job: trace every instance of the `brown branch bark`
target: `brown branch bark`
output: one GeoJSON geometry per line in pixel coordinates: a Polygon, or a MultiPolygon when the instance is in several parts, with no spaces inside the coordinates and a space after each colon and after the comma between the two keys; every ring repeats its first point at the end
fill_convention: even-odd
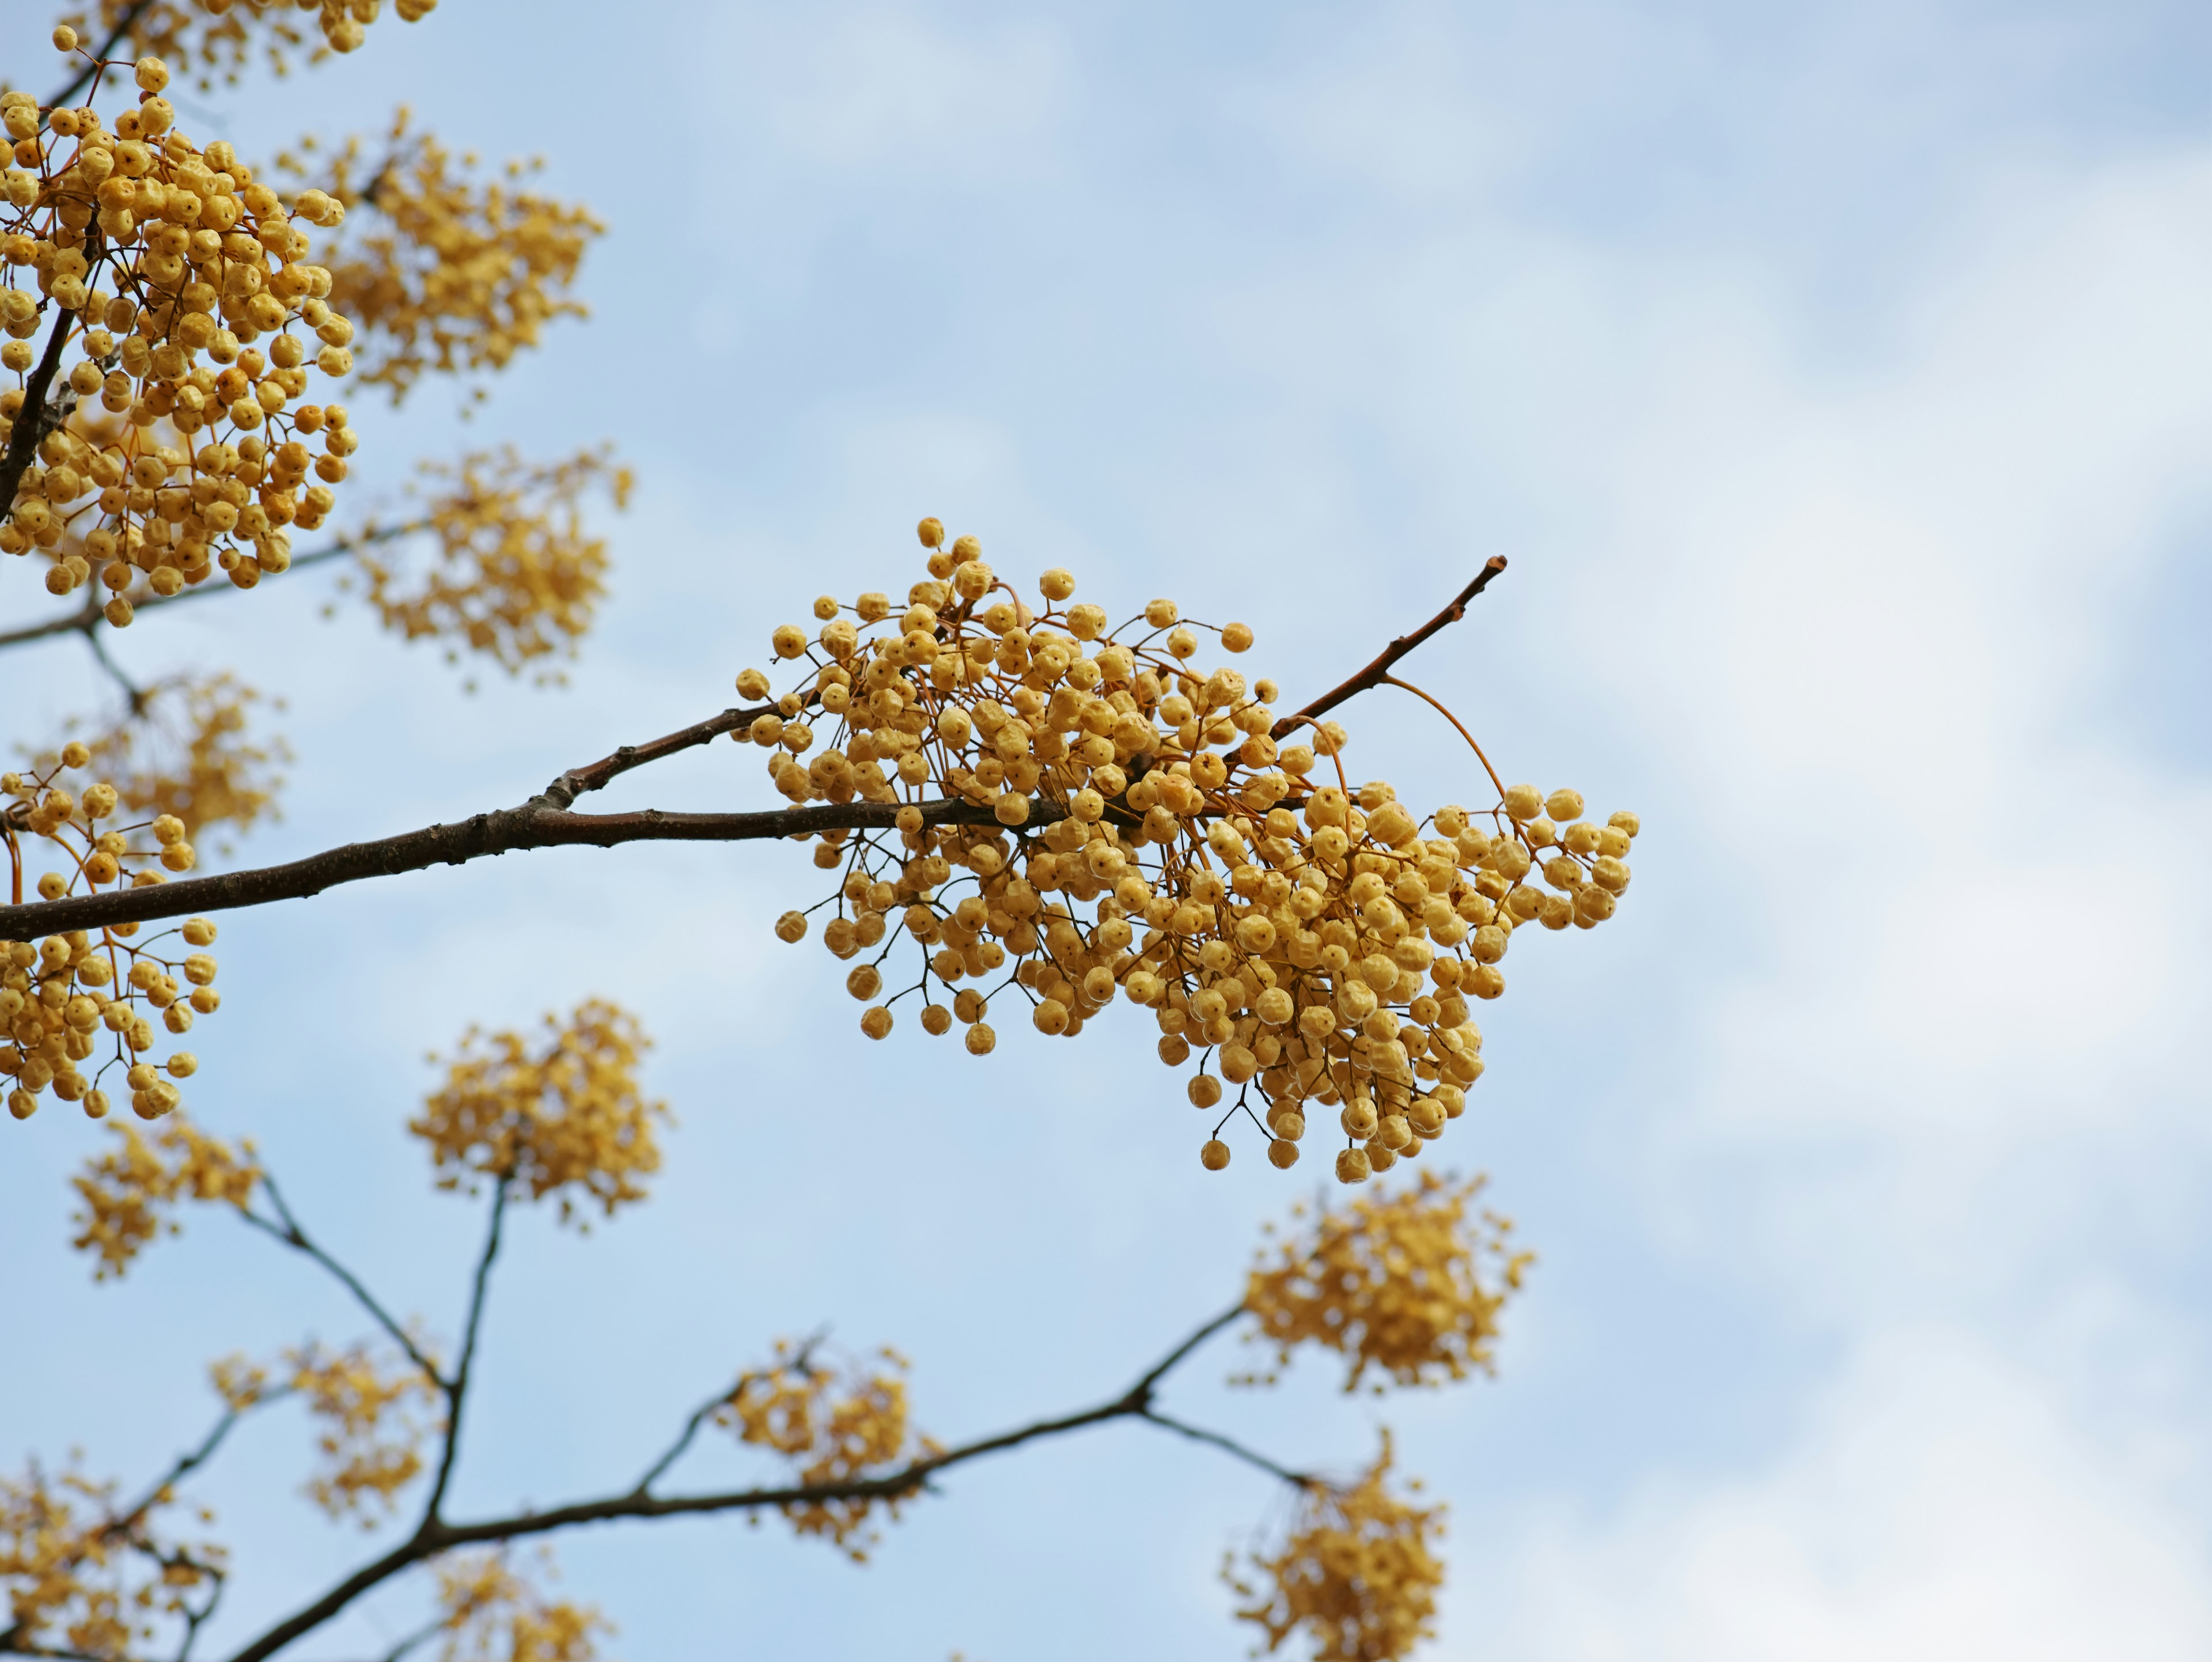
{"type": "MultiPolygon", "coordinates": [[[[835,829],[888,829],[894,825],[899,805],[858,803],[748,813],[688,813],[652,810],[588,816],[528,805],[365,843],[349,844],[293,862],[212,876],[0,908],[0,940],[33,940],[59,931],[145,922],[306,898],[340,885],[526,849],[569,846],[612,847],[639,841],[734,842],[805,836],[835,829]]],[[[920,804],[925,825],[995,825],[993,807],[948,799],[920,804]]],[[[1042,825],[1066,817],[1062,807],[1041,801],[1033,803],[1030,824],[1042,825]]]]}
{"type": "MultiPolygon", "coordinates": [[[[686,813],[653,809],[593,816],[568,811],[576,796],[602,788],[623,773],[706,743],[775,709],[763,706],[732,709],[642,745],[626,746],[590,764],[565,772],[520,807],[336,849],[278,866],[0,908],[0,941],[28,941],[60,931],[138,922],[307,898],[338,885],[532,849],[580,845],[606,848],[638,841],[743,841],[809,836],[832,830],[889,829],[901,805],[855,802],[746,813],[686,813]]],[[[1394,664],[1463,613],[1467,606],[1506,564],[1495,556],[1450,604],[1417,630],[1395,640],[1367,667],[1273,728],[1276,736],[1386,679],[1394,664]]],[[[920,806],[926,825],[997,824],[992,806],[942,798],[920,806]]],[[[1039,798],[1031,804],[1030,825],[1042,826],[1066,817],[1064,807],[1039,798]]]]}
{"type": "Polygon", "coordinates": [[[1243,1449],[1231,1440],[1154,1413],[1152,1398],[1160,1379],[1200,1343],[1245,1313],[1242,1301],[1211,1319],[1120,1397],[1081,1412],[1038,1422],[921,1458],[880,1476],[837,1482],[680,1496],[656,1496],[641,1488],[617,1496],[475,1523],[447,1524],[428,1519],[416,1535],[360,1569],[232,1655],[231,1662],[261,1662],[336,1616],[362,1595],[416,1563],[459,1547],[508,1541],[597,1523],[705,1515],[853,1500],[896,1500],[913,1495],[938,1474],[975,1459],[1043,1439],[1122,1419],[1145,1422],[1225,1450],[1288,1482],[1303,1484],[1313,1481],[1243,1449]]]}
{"type": "Polygon", "coordinates": [[[33,624],[0,633],[0,650],[71,632],[89,632],[102,618],[97,588],[89,591],[87,600],[78,610],[33,624]]]}
{"type": "Polygon", "coordinates": [[[446,1391],[447,1404],[443,1443],[432,1487],[424,1507],[423,1524],[426,1527],[439,1524],[441,1507],[457,1464],[464,1412],[483,1319],[491,1270],[500,1249],[503,1221],[511,1190],[512,1175],[502,1171],[495,1184],[486,1240],[476,1267],[470,1304],[459,1355],[446,1391]]]}
{"type": "Polygon", "coordinates": [[[22,402],[15,415],[7,449],[0,457],[0,524],[12,518],[21,478],[47,430],[46,397],[58,369],[75,315],[57,305],[53,324],[42,355],[24,384],[22,402]]]}
{"type": "Polygon", "coordinates": [[[1318,720],[1326,712],[1361,692],[1382,684],[1395,665],[1443,628],[1464,618],[1468,604],[1484,591],[1491,581],[1504,570],[1508,563],[1503,556],[1493,556],[1454,600],[1421,627],[1409,634],[1395,638],[1375,660],[1360,671],[1297,711],[1274,722],[1270,736],[1280,741],[1304,722],[1318,720]]]}

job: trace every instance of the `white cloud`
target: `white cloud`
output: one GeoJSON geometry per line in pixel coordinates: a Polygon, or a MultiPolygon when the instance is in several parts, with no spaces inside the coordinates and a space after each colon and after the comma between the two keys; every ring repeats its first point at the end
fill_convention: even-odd
{"type": "Polygon", "coordinates": [[[1958,1332],[1911,1329],[1875,1336],[1821,1399],[1792,1450],[1757,1475],[1694,1484],[1654,1482],[1601,1519],[1558,1519],[1499,1552],[1461,1543],[1458,1560],[1474,1571],[1451,1596],[1445,1656],[1682,1662],[2075,1662],[2088,1656],[2133,1662],[2192,1662],[2212,1648],[2212,1563],[2193,1519],[2146,1494],[2106,1451],[2080,1436],[2033,1376],[2008,1366],[1958,1332]]]}

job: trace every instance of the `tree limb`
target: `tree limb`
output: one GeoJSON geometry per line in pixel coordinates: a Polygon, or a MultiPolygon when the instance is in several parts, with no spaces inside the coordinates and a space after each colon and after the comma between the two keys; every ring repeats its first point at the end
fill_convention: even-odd
{"type": "Polygon", "coordinates": [[[0,524],[12,519],[21,481],[48,428],[47,393],[59,365],[63,351],[76,315],[57,305],[53,325],[41,356],[24,383],[22,401],[15,416],[8,447],[0,458],[0,524]]]}
{"type": "MultiPolygon", "coordinates": [[[[593,816],[568,811],[574,799],[632,770],[702,745],[775,709],[765,705],[730,710],[642,745],[626,746],[585,767],[568,770],[522,805],[385,838],[344,845],[286,864],[0,908],[0,941],[27,941],[67,930],[149,921],[310,897],[337,885],[532,849],[583,845],[607,848],[637,841],[742,841],[805,837],[831,830],[890,829],[902,804],[856,802],[745,813],[685,813],[653,809],[593,816]]],[[[1417,630],[1393,641],[1369,667],[1272,728],[1276,738],[1386,679],[1391,666],[1465,612],[1465,606],[1506,567],[1503,557],[1494,557],[1452,602],[1417,630]]],[[[925,825],[996,825],[993,805],[940,798],[919,805],[925,825]]],[[[1066,817],[1066,807],[1039,797],[1032,801],[1028,825],[1041,827],[1066,817]]]]}
{"type": "Polygon", "coordinates": [[[650,1495],[642,1486],[620,1495],[474,1523],[447,1524],[429,1519],[416,1535],[356,1572],[234,1654],[231,1662],[260,1662],[339,1614],[359,1597],[414,1564],[457,1547],[508,1541],[593,1523],[702,1515],[849,1501],[896,1501],[916,1494],[937,1474],[988,1454],[1003,1452],[1036,1440],[1121,1419],[1142,1420],[1230,1452],[1287,1482],[1302,1484],[1315,1481],[1247,1451],[1230,1440],[1154,1413],[1151,1399],[1160,1380],[1201,1343],[1245,1312],[1242,1302],[1200,1327],[1121,1396],[1084,1411],[1035,1422],[922,1458],[882,1476],[826,1483],[669,1497],[650,1495]]]}
{"type": "Polygon", "coordinates": [[[1468,603],[1482,593],[1491,581],[1505,569],[1508,563],[1503,556],[1493,556],[1454,600],[1421,627],[1409,634],[1395,638],[1375,660],[1360,671],[1293,714],[1276,721],[1270,735],[1279,741],[1304,722],[1316,720],[1326,712],[1364,691],[1382,684],[1393,667],[1443,627],[1463,618],[1468,603]]]}
{"type": "MultiPolygon", "coordinates": [[[[858,802],[748,813],[685,813],[653,810],[590,816],[526,805],[374,841],[346,845],[284,865],[0,908],[0,940],[33,940],[59,931],[142,922],[306,898],[339,885],[526,849],[566,846],[611,847],[638,841],[731,842],[802,837],[835,829],[890,829],[901,805],[858,802]]],[[[996,825],[993,806],[945,798],[919,805],[926,825],[996,825]]],[[[1029,824],[1041,826],[1066,817],[1060,804],[1033,801],[1029,824]]]]}
{"type": "Polygon", "coordinates": [[[0,650],[70,632],[89,633],[103,618],[96,588],[88,593],[86,600],[77,611],[0,634],[0,650]]]}
{"type": "Polygon", "coordinates": [[[501,1227],[509,1196],[510,1176],[503,1172],[496,1180],[485,1242],[476,1268],[471,1295],[459,1351],[451,1379],[445,1383],[447,1404],[445,1436],[439,1464],[425,1507],[422,1528],[428,1530],[439,1525],[441,1508],[457,1461],[464,1408],[485,1306],[490,1272],[501,1245],[501,1227]]]}

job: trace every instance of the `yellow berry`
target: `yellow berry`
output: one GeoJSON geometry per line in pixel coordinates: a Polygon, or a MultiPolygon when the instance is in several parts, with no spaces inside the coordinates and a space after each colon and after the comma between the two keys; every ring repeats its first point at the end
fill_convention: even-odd
{"type": "Polygon", "coordinates": [[[872,1039],[880,1040],[889,1034],[893,1026],[892,1014],[886,1007],[874,1006],[864,1012],[860,1024],[863,1033],[872,1039]]]}
{"type": "Polygon", "coordinates": [[[988,1024],[978,1021],[969,1027],[965,1038],[965,1045],[969,1053],[977,1056],[986,1055],[992,1051],[995,1044],[995,1032],[988,1024]]]}
{"type": "Polygon", "coordinates": [[[941,521],[932,515],[921,521],[917,528],[918,536],[923,546],[933,549],[938,547],[943,541],[945,528],[941,521]]]}
{"type": "Polygon", "coordinates": [[[1206,1171],[1220,1171],[1227,1166],[1231,1160],[1231,1151],[1229,1146],[1219,1139],[1210,1139],[1201,1148],[1201,1164],[1206,1171]]]}

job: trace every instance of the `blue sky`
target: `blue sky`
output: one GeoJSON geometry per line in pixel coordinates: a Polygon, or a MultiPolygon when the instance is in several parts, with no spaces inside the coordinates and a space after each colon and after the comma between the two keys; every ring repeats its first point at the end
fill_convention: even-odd
{"type": "MultiPolygon", "coordinates": [[[[2196,1659],[2212,1648],[2205,1031],[2209,986],[2203,453],[2212,433],[2212,170],[2200,8],[2012,5],[664,6],[640,24],[593,6],[446,3],[421,26],[380,23],[361,54],[185,125],[264,150],[304,130],[375,130],[396,92],[454,144],[532,154],[611,224],[583,281],[595,314],[505,378],[473,432],[543,453],[612,437],[641,478],[615,538],[618,594],[566,692],[481,691],[295,581],[135,629],[118,649],[141,672],[213,661],[285,695],[298,763],[285,823],[246,845],[258,861],[520,800],[559,769],[706,714],[811,597],[910,581],[912,521],[934,512],[1015,572],[1070,565],[1089,596],[1245,617],[1291,694],[1332,682],[1502,551],[1511,571],[1413,672],[1468,718],[1506,772],[1643,813],[1632,900],[1603,931],[1535,942],[1485,1023],[1491,1069],[1441,1152],[1478,1170],[1543,1257],[1489,1383],[1378,1405],[1341,1399],[1316,1368],[1259,1397],[1194,1368],[1178,1403],[1291,1462],[1353,1465],[1381,1418],[1455,1511],[1439,1659],[2196,1659]]],[[[1208,1178],[1191,1115],[1136,1022],[1107,1021],[1066,1050],[1021,1031],[981,1065],[905,1032],[865,1048],[828,955],[778,947],[768,926],[814,874],[775,848],[544,853],[339,894],[225,924],[225,1012],[203,1030],[199,1117],[259,1141],[299,1203],[403,1306],[451,1332],[476,1216],[428,1189],[401,1123],[430,1078],[424,1050],[597,993],[634,1008],[659,1039],[649,1078],[681,1117],[655,1202],[582,1243],[529,1220],[501,1280],[463,1508],[547,1501],[627,1481],[696,1402],[779,1335],[816,1328],[910,1352],[921,1421],[956,1437],[1106,1394],[1234,1291],[1258,1223],[1313,1191],[1249,1157],[1208,1178]]],[[[617,1653],[1208,1659],[1243,1653],[1212,1569],[1275,1506],[1264,1479],[1188,1448],[1112,1431],[958,1476],[859,1571],[770,1525],[629,1527],[564,1543],[565,1586],[622,1624],[617,1653]]],[[[9,1131],[0,1170],[1,1315],[22,1342],[0,1378],[1,1458],[82,1444],[100,1469],[143,1472],[204,1423],[205,1358],[355,1330],[342,1304],[214,1215],[103,1288],[66,1254],[66,1173],[98,1138],[54,1111],[9,1131]]],[[[241,1547],[234,1635],[364,1552],[291,1500],[308,1432],[280,1415],[252,1429],[207,1491],[241,1547]]],[[[1416,707],[1357,708],[1356,766],[1437,801],[1472,795],[1470,770],[1416,707]]],[[[635,778],[610,797],[678,808],[766,803],[756,769],[726,747],[635,778]]],[[[431,388],[398,422],[364,407],[363,478],[396,485],[407,458],[473,441],[431,388]]],[[[101,692],[64,642],[6,717],[27,739],[101,692]]],[[[413,1616],[397,1593],[301,1654],[359,1654],[413,1616]]],[[[4,573],[10,618],[46,598],[4,573]]]]}

